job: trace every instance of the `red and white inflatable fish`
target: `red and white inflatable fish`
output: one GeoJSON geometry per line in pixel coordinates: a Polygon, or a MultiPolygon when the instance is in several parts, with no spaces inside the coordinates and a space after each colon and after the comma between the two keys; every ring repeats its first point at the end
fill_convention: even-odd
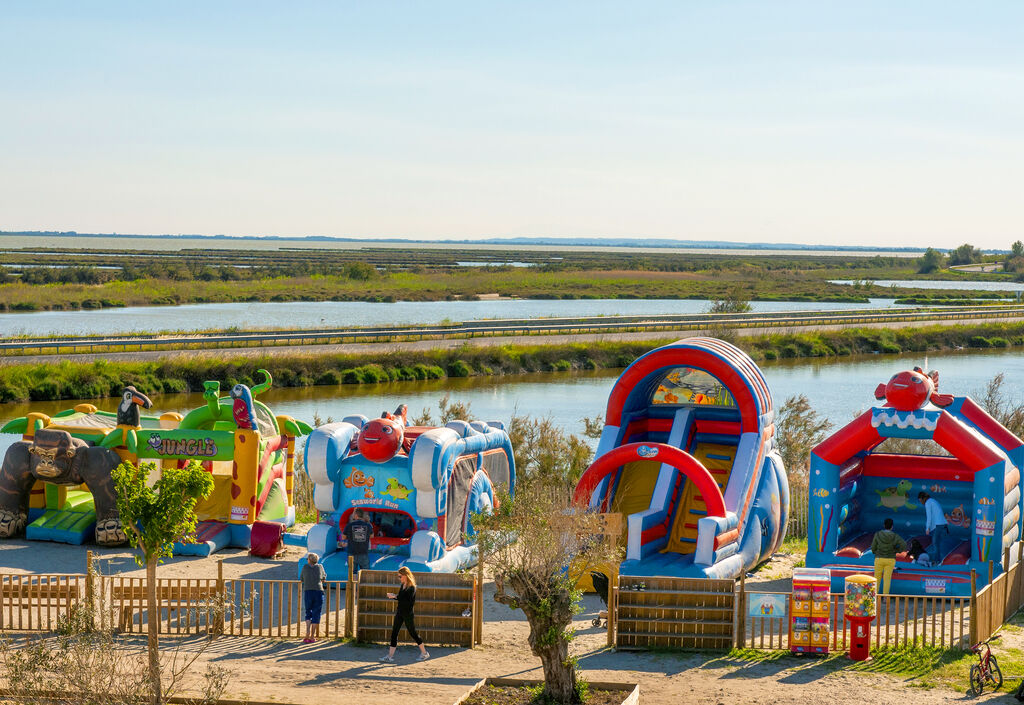
{"type": "Polygon", "coordinates": [[[904,371],[892,376],[886,384],[879,384],[875,391],[875,399],[885,399],[886,406],[898,410],[907,411],[921,408],[929,401],[939,407],[947,406],[953,402],[953,395],[937,393],[938,381],[938,372],[934,371],[926,375],[920,367],[916,367],[911,371],[904,371]]]}
{"type": "Polygon", "coordinates": [[[357,441],[357,449],[366,459],[376,463],[382,463],[394,457],[403,446],[405,428],[407,423],[407,405],[403,404],[398,407],[394,413],[384,412],[380,418],[373,419],[365,424],[360,431],[357,441]]]}

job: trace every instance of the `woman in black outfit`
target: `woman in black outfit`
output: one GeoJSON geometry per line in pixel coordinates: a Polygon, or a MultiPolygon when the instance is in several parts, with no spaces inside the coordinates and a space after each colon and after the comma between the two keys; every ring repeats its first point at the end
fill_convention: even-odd
{"type": "Polygon", "coordinates": [[[391,636],[389,653],[381,658],[380,662],[393,663],[396,650],[398,637],[403,621],[411,638],[415,641],[419,648],[420,654],[417,660],[423,661],[429,658],[429,654],[415,629],[413,609],[415,603],[416,583],[413,575],[409,568],[403,566],[397,571],[401,587],[398,593],[387,593],[387,597],[397,601],[396,609],[391,636]]]}

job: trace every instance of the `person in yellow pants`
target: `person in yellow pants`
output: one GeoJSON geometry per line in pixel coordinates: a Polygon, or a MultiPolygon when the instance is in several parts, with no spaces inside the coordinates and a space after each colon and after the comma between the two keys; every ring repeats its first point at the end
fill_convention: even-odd
{"type": "Polygon", "coordinates": [[[907,551],[907,545],[903,538],[892,530],[893,522],[892,518],[886,518],[883,524],[884,528],[875,534],[872,541],[871,548],[874,558],[874,566],[877,588],[881,594],[889,594],[892,574],[895,566],[895,558],[898,552],[907,551]]]}

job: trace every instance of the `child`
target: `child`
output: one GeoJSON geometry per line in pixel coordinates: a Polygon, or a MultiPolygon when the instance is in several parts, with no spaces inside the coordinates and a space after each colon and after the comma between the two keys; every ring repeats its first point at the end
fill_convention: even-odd
{"type": "Polygon", "coordinates": [[[911,542],[907,553],[913,562],[924,567],[931,567],[931,561],[929,555],[925,550],[923,546],[918,539],[914,538],[911,542]]]}
{"type": "Polygon", "coordinates": [[[318,563],[319,558],[317,554],[312,552],[307,555],[307,564],[302,567],[301,575],[305,612],[305,620],[307,625],[305,643],[314,643],[318,635],[326,583],[326,575],[323,566],[318,563]]]}

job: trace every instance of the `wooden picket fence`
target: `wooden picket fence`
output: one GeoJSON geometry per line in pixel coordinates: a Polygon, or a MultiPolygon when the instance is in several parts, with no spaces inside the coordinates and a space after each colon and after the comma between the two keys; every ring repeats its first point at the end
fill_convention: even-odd
{"type": "Polygon", "coordinates": [[[86,594],[86,575],[44,574],[38,575],[0,574],[0,631],[12,631],[27,632],[55,630],[62,618],[66,619],[71,610],[86,594]]]}
{"type": "MultiPolygon", "coordinates": [[[[447,573],[416,573],[415,577],[417,584],[415,610],[415,627],[424,643],[442,645],[457,645],[471,648],[480,641],[479,630],[482,626],[482,605],[479,575],[469,576],[447,573]]],[[[395,611],[395,602],[387,597],[387,592],[398,593],[399,584],[394,571],[367,570],[363,569],[355,582],[355,599],[357,606],[354,618],[356,623],[356,636],[359,641],[385,643],[389,642],[395,611]]],[[[410,640],[404,627],[399,635],[402,641],[410,640]]]]}
{"type": "Polygon", "coordinates": [[[615,643],[618,649],[676,648],[693,650],[727,648],[733,644],[733,625],[736,597],[734,580],[697,579],[653,577],[619,576],[617,589],[610,605],[614,623],[610,619],[609,634],[615,633],[615,643]]]}
{"type": "MultiPolygon", "coordinates": [[[[925,646],[956,649],[963,649],[969,646],[971,623],[971,597],[910,596],[891,595],[878,597],[876,619],[870,624],[873,631],[872,642],[873,647],[925,646]]],[[[736,647],[751,648],[768,650],[789,648],[789,616],[791,608],[791,593],[758,592],[742,593],[738,600],[740,607],[736,614],[736,647]],[[748,614],[750,601],[755,594],[777,596],[785,601],[786,609],[784,613],[764,616],[748,614]]],[[[833,651],[847,649],[849,627],[844,618],[844,593],[832,593],[831,597],[828,644],[833,651]]]]}

